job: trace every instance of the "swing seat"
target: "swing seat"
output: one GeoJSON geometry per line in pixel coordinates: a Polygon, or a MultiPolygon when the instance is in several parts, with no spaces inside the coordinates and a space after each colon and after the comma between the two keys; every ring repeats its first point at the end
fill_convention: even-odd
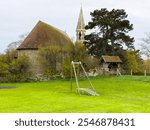
{"type": "Polygon", "coordinates": [[[80,94],[86,94],[94,96],[99,96],[99,94],[98,94],[94,91],[88,88],[79,88],[77,89],[80,94]]]}

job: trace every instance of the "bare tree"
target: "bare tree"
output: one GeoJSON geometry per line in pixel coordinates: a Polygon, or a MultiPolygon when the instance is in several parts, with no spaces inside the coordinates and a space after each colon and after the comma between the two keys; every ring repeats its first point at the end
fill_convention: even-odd
{"type": "Polygon", "coordinates": [[[141,39],[140,48],[141,46],[141,53],[148,58],[150,58],[150,33],[146,33],[146,36],[145,37],[141,39]]]}
{"type": "Polygon", "coordinates": [[[19,46],[24,40],[28,34],[29,33],[25,33],[19,36],[19,40],[11,42],[7,47],[7,50],[16,50],[19,46]]]}

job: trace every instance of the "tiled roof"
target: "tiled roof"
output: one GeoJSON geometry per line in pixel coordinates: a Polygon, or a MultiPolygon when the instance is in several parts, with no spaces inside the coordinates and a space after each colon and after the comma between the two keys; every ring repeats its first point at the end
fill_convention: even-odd
{"type": "Polygon", "coordinates": [[[105,62],[109,62],[109,63],[111,62],[114,63],[112,62],[117,63],[121,63],[122,62],[119,56],[111,56],[103,55],[102,58],[105,62]]]}
{"type": "Polygon", "coordinates": [[[41,21],[39,21],[33,29],[25,39],[21,45],[16,49],[18,50],[22,50],[35,49],[39,49],[41,47],[45,47],[47,44],[51,43],[59,45],[63,47],[66,46],[71,45],[73,44],[71,40],[66,33],[56,28],[41,21]]]}

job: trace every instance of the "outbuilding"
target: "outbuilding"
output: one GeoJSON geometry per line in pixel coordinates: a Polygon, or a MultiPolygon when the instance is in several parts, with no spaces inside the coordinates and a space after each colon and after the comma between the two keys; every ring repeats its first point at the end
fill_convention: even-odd
{"type": "Polygon", "coordinates": [[[122,62],[122,61],[119,56],[115,56],[103,55],[101,58],[100,62],[101,68],[103,71],[103,73],[116,74],[120,74],[120,72],[121,66],[120,66],[122,62]]]}

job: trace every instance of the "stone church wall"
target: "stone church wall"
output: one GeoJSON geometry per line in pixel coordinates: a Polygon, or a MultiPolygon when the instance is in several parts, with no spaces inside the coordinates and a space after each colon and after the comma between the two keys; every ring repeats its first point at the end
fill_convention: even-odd
{"type": "Polygon", "coordinates": [[[40,62],[40,57],[38,53],[38,50],[18,50],[18,58],[20,56],[24,56],[28,57],[29,65],[29,70],[28,70],[30,74],[35,76],[38,75],[42,73],[42,68],[40,62]]]}

